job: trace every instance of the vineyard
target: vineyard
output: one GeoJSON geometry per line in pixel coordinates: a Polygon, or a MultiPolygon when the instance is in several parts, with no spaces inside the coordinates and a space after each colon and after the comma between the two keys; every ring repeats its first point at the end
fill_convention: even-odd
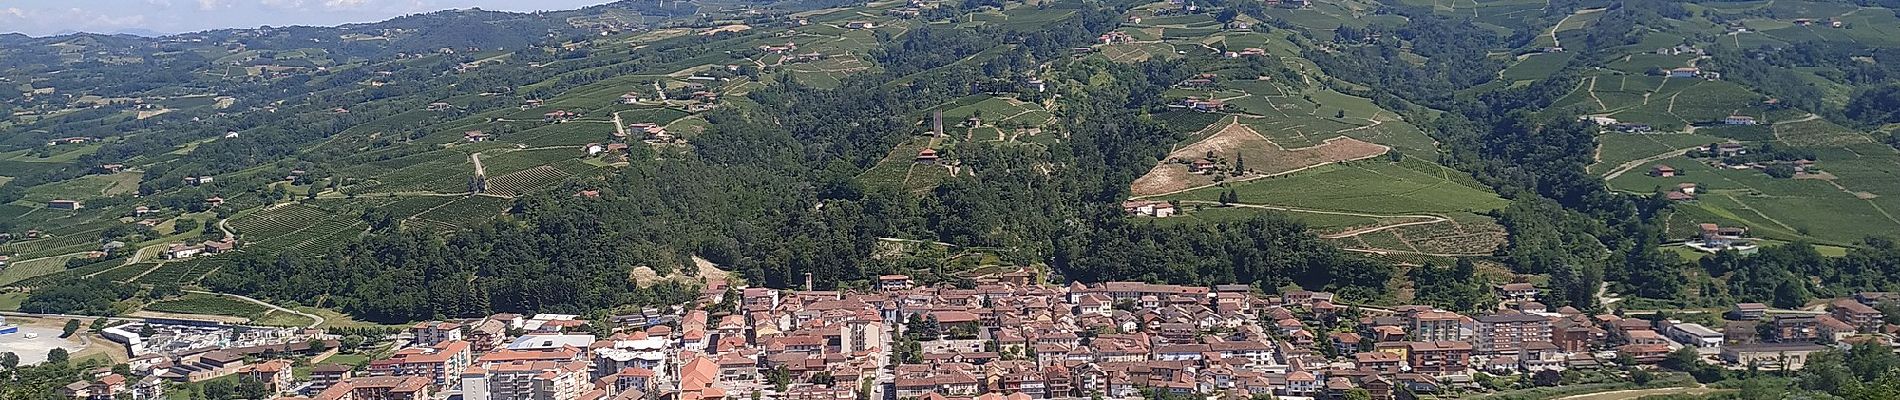
{"type": "Polygon", "coordinates": [[[99,230],[87,231],[40,239],[10,242],[5,244],[0,244],[0,254],[12,254],[17,258],[33,258],[37,257],[71,253],[89,250],[95,250],[99,243],[99,230]]]}
{"type": "Polygon", "coordinates": [[[541,166],[551,165],[566,160],[573,160],[582,155],[580,150],[573,148],[556,148],[552,149],[543,149],[512,151],[493,155],[485,154],[482,158],[486,173],[490,176],[500,176],[541,166]]]}
{"type": "Polygon", "coordinates": [[[106,259],[77,267],[14,282],[10,286],[25,288],[35,288],[45,286],[53,283],[84,276],[108,270],[123,264],[121,259],[106,259]]]}
{"type": "Polygon", "coordinates": [[[299,204],[292,204],[261,211],[243,218],[234,219],[229,222],[230,227],[251,240],[260,241],[280,237],[309,228],[316,221],[332,218],[331,214],[323,210],[299,204]]]}
{"type": "Polygon", "coordinates": [[[554,167],[545,165],[490,178],[487,182],[487,193],[505,196],[515,196],[559,181],[569,176],[566,172],[554,167]]]}
{"type": "Polygon", "coordinates": [[[207,257],[166,263],[156,269],[132,281],[131,283],[161,285],[181,285],[194,283],[212,270],[229,263],[229,259],[221,257],[207,257]]]}
{"type": "Polygon", "coordinates": [[[138,276],[155,267],[160,266],[161,263],[151,262],[144,262],[131,264],[116,268],[107,270],[94,276],[95,278],[104,280],[124,282],[138,276]]]}
{"type": "Polygon", "coordinates": [[[273,249],[282,250],[300,250],[313,248],[312,245],[322,239],[335,237],[346,234],[352,237],[361,230],[362,221],[352,218],[338,218],[334,217],[315,221],[303,228],[288,234],[248,243],[253,247],[269,250],[273,249]]]}
{"type": "Polygon", "coordinates": [[[332,224],[321,231],[314,230],[308,231],[314,235],[304,236],[306,239],[290,244],[285,250],[308,254],[323,254],[340,247],[348,241],[357,237],[368,228],[368,224],[358,221],[352,221],[342,225],[332,224]],[[323,232],[315,235],[314,232],[323,232]]]}
{"type": "Polygon", "coordinates": [[[456,230],[469,227],[473,224],[489,220],[511,205],[510,199],[485,196],[471,196],[462,198],[416,215],[413,222],[438,230],[456,230]]]}

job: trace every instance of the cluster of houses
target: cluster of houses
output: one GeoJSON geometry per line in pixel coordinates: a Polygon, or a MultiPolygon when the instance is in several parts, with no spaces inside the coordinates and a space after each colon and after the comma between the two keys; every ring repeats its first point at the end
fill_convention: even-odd
{"type": "Polygon", "coordinates": [[[1720,73],[1711,71],[1704,71],[1696,67],[1679,67],[1663,71],[1665,76],[1669,78],[1685,79],[1692,78],[1702,78],[1710,80],[1715,80],[1720,79],[1720,73]]]}
{"type": "MultiPolygon", "coordinates": [[[[1725,326],[1585,314],[1568,307],[1551,310],[1536,301],[1542,290],[1524,282],[1495,287],[1504,304],[1497,310],[1473,316],[1422,305],[1375,308],[1350,306],[1331,293],[1294,290],[1269,295],[1247,285],[1185,286],[1131,282],[1040,284],[1035,273],[1020,270],[981,277],[967,287],[919,285],[906,275],[881,275],[868,291],[812,291],[809,274],[803,291],[708,283],[695,302],[670,310],[649,309],[596,322],[561,314],[498,314],[484,318],[418,323],[396,337],[401,348],[360,368],[316,362],[305,379],[291,374],[290,356],[334,354],[334,343],[283,344],[265,349],[227,349],[185,356],[170,356],[133,368],[151,378],[193,381],[238,374],[263,383],[280,399],[536,399],[559,400],[642,399],[718,400],[735,399],[842,400],[871,398],[1012,400],[1140,397],[1145,390],[1206,398],[1246,399],[1268,394],[1284,398],[1337,398],[1359,389],[1379,400],[1395,399],[1401,393],[1448,393],[1475,388],[1476,372],[1507,375],[1604,367],[1612,363],[1654,364],[1684,347],[1731,368],[1798,369],[1809,355],[1835,344],[1874,340],[1894,331],[1874,305],[1900,298],[1876,292],[1830,302],[1826,312],[1776,311],[1758,304],[1737,304],[1725,326]]],[[[68,387],[73,398],[158,398],[135,393],[134,379],[106,373],[68,387]]]]}
{"type": "Polygon", "coordinates": [[[1727,250],[1746,255],[1753,254],[1759,250],[1759,246],[1754,241],[1747,238],[1747,227],[1725,227],[1712,223],[1700,223],[1698,227],[1697,235],[1689,240],[1685,245],[1696,250],[1712,253],[1727,250]]]}
{"type": "Polygon", "coordinates": [[[1588,121],[1604,129],[1621,133],[1649,133],[1653,131],[1653,127],[1647,124],[1621,122],[1613,118],[1605,116],[1580,116],[1581,120],[1588,121]]]}
{"type": "Polygon", "coordinates": [[[1160,218],[1170,217],[1178,213],[1177,207],[1173,203],[1164,201],[1131,200],[1122,202],[1122,207],[1125,213],[1134,216],[1142,216],[1160,218]]]}
{"type": "Polygon", "coordinates": [[[1253,57],[1265,56],[1267,54],[1265,50],[1261,48],[1246,48],[1239,51],[1226,51],[1222,54],[1228,58],[1253,57]]]}
{"type": "Polygon", "coordinates": [[[1170,108],[1183,108],[1200,112],[1219,112],[1227,109],[1227,104],[1223,101],[1219,99],[1205,99],[1193,96],[1189,96],[1174,104],[1169,105],[1170,108]]]}

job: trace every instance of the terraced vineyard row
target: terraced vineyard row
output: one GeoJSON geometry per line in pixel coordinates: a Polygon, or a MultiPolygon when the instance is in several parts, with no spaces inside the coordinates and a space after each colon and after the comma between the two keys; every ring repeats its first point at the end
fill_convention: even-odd
{"type": "Polygon", "coordinates": [[[108,270],[95,276],[95,278],[106,280],[123,282],[128,281],[137,276],[154,267],[160,264],[156,262],[141,262],[127,265],[113,269],[108,270]]]}
{"type": "Polygon", "coordinates": [[[14,283],[8,286],[27,288],[35,288],[62,281],[108,270],[121,265],[123,261],[119,259],[107,259],[54,273],[27,279],[14,283]]]}
{"type": "Polygon", "coordinates": [[[488,179],[486,193],[508,196],[515,196],[559,181],[569,176],[566,172],[554,167],[544,165],[488,179]]]}
{"type": "Polygon", "coordinates": [[[305,225],[302,229],[296,230],[294,234],[287,234],[254,241],[248,246],[264,249],[291,249],[296,247],[316,238],[328,236],[344,230],[348,230],[351,226],[361,223],[357,218],[331,217],[313,221],[305,225]]]}
{"type": "Polygon", "coordinates": [[[266,241],[308,228],[318,221],[331,218],[330,213],[323,210],[299,204],[293,204],[259,212],[245,218],[230,221],[229,226],[251,241],[266,241]]]}
{"type": "Polygon", "coordinates": [[[485,196],[472,196],[453,201],[440,207],[418,214],[415,220],[437,229],[445,228],[451,230],[466,228],[472,224],[487,221],[506,209],[512,202],[508,199],[485,196]]]}
{"type": "Polygon", "coordinates": [[[94,250],[99,243],[99,230],[81,232],[62,235],[49,238],[10,242],[5,244],[0,244],[0,254],[12,254],[21,259],[72,253],[81,251],[94,250]]]}
{"type": "Polygon", "coordinates": [[[195,282],[212,270],[218,267],[229,263],[230,259],[223,257],[208,257],[167,263],[137,279],[131,283],[162,285],[180,285],[195,282]]]}
{"type": "Polygon", "coordinates": [[[309,236],[305,239],[290,245],[289,250],[303,254],[324,254],[341,246],[351,239],[356,238],[367,228],[367,224],[362,222],[352,222],[318,236],[309,236]]]}

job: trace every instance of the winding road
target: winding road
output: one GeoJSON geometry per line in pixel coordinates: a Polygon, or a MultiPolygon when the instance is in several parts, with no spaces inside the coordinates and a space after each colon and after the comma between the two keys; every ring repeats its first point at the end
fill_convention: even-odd
{"type": "Polygon", "coordinates": [[[203,294],[217,296],[227,296],[243,300],[264,306],[273,310],[306,317],[312,319],[313,322],[304,328],[315,328],[327,321],[321,316],[302,312],[282,307],[246,296],[231,294],[227,294],[195,290],[185,290],[185,292],[203,294]]]}

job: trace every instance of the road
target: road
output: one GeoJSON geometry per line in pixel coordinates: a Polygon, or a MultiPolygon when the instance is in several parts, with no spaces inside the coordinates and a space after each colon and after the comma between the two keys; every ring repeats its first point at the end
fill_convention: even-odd
{"type": "Polygon", "coordinates": [[[1673,150],[1669,152],[1631,161],[1621,164],[1603,176],[1603,180],[1608,181],[1614,179],[1627,172],[1647,163],[1650,163],[1673,157],[1681,156],[1696,148],[1694,147],[1673,150]]]}
{"type": "Polygon", "coordinates": [[[479,157],[480,153],[470,153],[470,159],[474,167],[475,176],[480,177],[485,177],[485,170],[479,157]]]}
{"type": "Polygon", "coordinates": [[[244,300],[267,307],[274,310],[278,311],[302,316],[310,318],[313,322],[305,328],[315,328],[325,322],[325,318],[317,315],[302,312],[282,307],[266,302],[245,296],[232,294],[226,294],[194,290],[186,290],[186,292],[213,295],[219,295],[232,297],[244,300]]]}

